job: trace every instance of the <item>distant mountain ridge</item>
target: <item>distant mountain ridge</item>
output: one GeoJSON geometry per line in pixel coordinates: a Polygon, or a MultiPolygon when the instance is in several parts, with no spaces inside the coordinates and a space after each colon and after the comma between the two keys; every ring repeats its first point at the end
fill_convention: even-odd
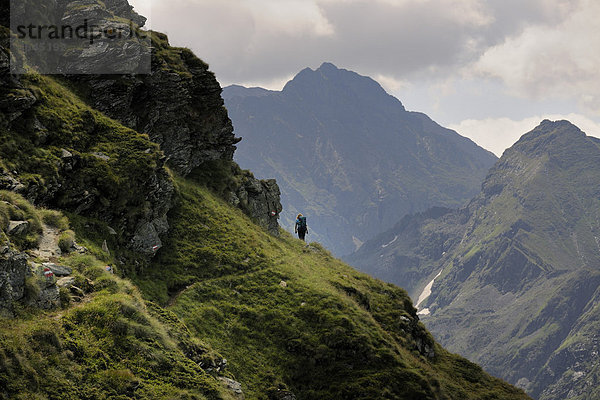
{"type": "Polygon", "coordinates": [[[389,228],[405,214],[424,210],[433,205],[460,206],[477,192],[487,170],[497,160],[494,155],[453,131],[441,127],[424,114],[407,111],[399,100],[389,94],[373,79],[325,63],[316,70],[305,68],[279,92],[267,91],[254,88],[245,90],[238,86],[225,88],[223,94],[236,134],[244,139],[238,146],[235,158],[242,167],[252,169],[257,176],[275,176],[281,188],[284,211],[281,224],[290,230],[297,212],[307,213],[310,230],[309,240],[318,240],[338,255],[349,254],[364,241],[389,228]]]}
{"type": "Polygon", "coordinates": [[[405,287],[414,299],[436,276],[430,296],[422,304],[431,314],[423,317],[425,324],[446,347],[480,364],[490,372],[524,388],[535,398],[546,400],[600,398],[600,363],[598,359],[600,318],[600,141],[587,136],[568,121],[551,122],[546,120],[508,149],[491,170],[483,184],[481,193],[461,210],[437,209],[406,217],[392,229],[365,245],[347,260],[366,272],[405,287]]]}

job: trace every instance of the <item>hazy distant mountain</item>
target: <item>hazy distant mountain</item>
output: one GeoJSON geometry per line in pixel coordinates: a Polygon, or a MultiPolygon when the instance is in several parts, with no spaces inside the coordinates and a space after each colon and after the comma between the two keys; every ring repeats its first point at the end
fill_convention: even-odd
{"type": "Polygon", "coordinates": [[[349,254],[364,241],[389,228],[405,214],[420,211],[434,205],[459,206],[478,192],[486,172],[497,159],[494,155],[453,131],[443,128],[421,113],[407,112],[399,100],[391,96],[374,80],[326,63],[316,70],[304,69],[278,93],[254,88],[245,90],[238,86],[226,88],[223,95],[237,135],[243,137],[235,157],[242,168],[249,168],[259,177],[276,177],[281,189],[284,208],[281,224],[291,230],[297,211],[308,215],[310,231],[307,239],[320,241],[338,255],[349,254]]]}
{"type": "Polygon", "coordinates": [[[570,123],[544,121],[540,126],[525,135],[503,155],[486,178],[481,193],[465,208],[459,210],[437,209],[405,218],[391,230],[365,245],[348,259],[363,270],[405,287],[416,301],[424,287],[436,277],[430,297],[422,304],[432,314],[423,317],[425,324],[445,346],[484,366],[490,372],[526,389],[535,397],[546,400],[600,398],[600,360],[598,356],[600,331],[600,141],[587,136],[570,123]]]}

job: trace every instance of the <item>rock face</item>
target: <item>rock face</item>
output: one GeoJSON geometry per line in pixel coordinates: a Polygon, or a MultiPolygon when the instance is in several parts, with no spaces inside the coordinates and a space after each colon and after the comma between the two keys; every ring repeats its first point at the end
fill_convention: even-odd
{"type": "Polygon", "coordinates": [[[166,36],[155,32],[152,67],[152,73],[148,75],[108,77],[73,77],[80,83],[84,83],[89,87],[90,99],[95,108],[135,130],[149,135],[152,141],[159,144],[168,158],[168,164],[181,174],[186,175],[207,161],[218,159],[232,159],[236,144],[240,139],[234,137],[232,124],[228,117],[221,94],[221,88],[213,73],[208,70],[208,66],[187,50],[170,48],[166,36]],[[159,53],[169,51],[181,60],[181,70],[173,69],[159,53]]]}
{"type": "Polygon", "coordinates": [[[482,186],[482,192],[461,210],[437,209],[406,218],[393,229],[368,243],[349,260],[362,269],[405,286],[414,298],[436,276],[431,295],[423,304],[432,313],[421,318],[443,346],[480,364],[493,374],[525,389],[534,397],[545,400],[572,398],[597,398],[597,383],[600,378],[600,363],[597,356],[600,313],[600,241],[600,140],[587,136],[567,121],[543,121],[536,129],[526,134],[510,148],[490,171],[482,186]]]}
{"type": "Polygon", "coordinates": [[[275,180],[259,180],[249,176],[234,194],[232,194],[231,203],[240,208],[258,224],[266,229],[275,236],[279,236],[279,227],[278,218],[282,210],[282,206],[280,200],[280,190],[275,180]]]}
{"type": "Polygon", "coordinates": [[[11,251],[5,248],[3,254],[0,254],[0,316],[12,316],[13,302],[23,299],[25,291],[25,280],[29,273],[29,268],[26,254],[11,251]]]}
{"type": "Polygon", "coordinates": [[[26,232],[30,224],[26,221],[9,221],[9,224],[7,228],[6,233],[9,235],[20,235],[25,232],[26,232]]]}
{"type": "MultiPolygon", "coordinates": [[[[48,32],[53,28],[39,34],[34,33],[31,39],[27,36],[13,42],[14,53],[22,53],[30,66],[34,67],[38,72],[46,74],[127,74],[148,72],[150,65],[149,40],[139,33],[137,28],[145,23],[146,19],[134,12],[126,0],[113,0],[104,2],[95,0],[78,1],[68,0],[44,0],[40,1],[25,0],[11,3],[11,21],[15,30],[20,26],[36,26],[59,27],[53,38],[48,32]],[[76,34],[70,36],[67,27],[75,30],[76,34]],[[33,41],[33,46],[27,41],[33,41]]],[[[13,65],[13,71],[26,72],[25,64],[21,63],[13,65]]]]}
{"type": "Polygon", "coordinates": [[[221,377],[217,378],[227,390],[232,394],[234,398],[240,400],[244,400],[245,397],[242,390],[242,384],[229,378],[221,377]]]}
{"type": "MultiPolygon", "coordinates": [[[[8,49],[8,31],[3,29],[0,42],[0,123],[8,132],[5,141],[25,130],[26,149],[42,148],[46,153],[38,160],[30,160],[38,155],[23,154],[29,161],[14,174],[0,169],[0,187],[20,192],[37,205],[63,209],[104,221],[117,235],[119,242],[151,258],[162,245],[161,236],[168,231],[167,213],[171,209],[174,187],[164,165],[168,165],[181,175],[186,175],[213,160],[232,160],[238,138],[234,136],[231,122],[223,105],[220,86],[208,66],[188,50],[169,47],[167,36],[151,32],[152,52],[152,72],[144,75],[72,75],[67,77],[81,90],[80,94],[95,109],[136,131],[148,135],[149,139],[160,146],[160,150],[151,143],[143,144],[133,131],[122,136],[123,143],[119,145],[107,130],[118,130],[96,112],[80,107],[76,114],[64,118],[75,120],[76,136],[95,140],[71,140],[62,120],[49,120],[42,109],[48,101],[45,90],[34,90],[30,81],[22,82],[20,78],[9,74],[10,53],[8,49]],[[19,175],[40,176],[22,184],[19,175]],[[121,157],[128,157],[130,166],[125,167],[121,157]]],[[[82,17],[81,12],[95,22],[124,17],[141,26],[146,19],[135,14],[126,0],[79,2],[62,0],[54,2],[48,13],[62,20],[82,17]]],[[[270,215],[272,210],[279,214],[281,208],[275,183],[258,184],[260,190],[246,190],[245,184],[234,191],[244,198],[239,204],[252,218],[275,234],[278,229],[277,218],[270,215]]],[[[9,153],[0,156],[10,160],[9,153]]]]}

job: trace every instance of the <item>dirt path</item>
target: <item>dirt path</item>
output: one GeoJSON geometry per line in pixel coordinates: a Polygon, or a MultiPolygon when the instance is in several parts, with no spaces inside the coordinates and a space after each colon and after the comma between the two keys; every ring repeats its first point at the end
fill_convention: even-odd
{"type": "Polygon", "coordinates": [[[40,241],[38,249],[34,250],[33,252],[35,256],[43,260],[48,261],[53,257],[57,257],[61,255],[61,251],[58,245],[59,229],[51,227],[43,223],[43,230],[42,237],[40,241]]]}

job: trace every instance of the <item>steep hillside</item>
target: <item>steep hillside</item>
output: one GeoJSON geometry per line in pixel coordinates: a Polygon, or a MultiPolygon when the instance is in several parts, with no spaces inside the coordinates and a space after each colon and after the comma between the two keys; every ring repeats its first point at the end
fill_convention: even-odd
{"type": "MultiPolygon", "coordinates": [[[[279,238],[273,237],[207,189],[189,180],[176,180],[177,205],[170,215],[173,232],[150,268],[134,277],[146,299],[132,283],[106,271],[105,264],[118,265],[89,235],[91,230],[73,224],[79,244],[51,259],[68,275],[59,279],[36,272],[24,283],[23,299],[15,303],[16,318],[2,320],[0,331],[0,398],[103,399],[107,398],[140,399],[373,399],[527,399],[522,392],[484,373],[480,367],[449,353],[436,344],[420,322],[405,291],[361,274],[333,258],[316,243],[308,247],[286,234],[279,238]],[[46,311],[39,310],[34,300],[43,292],[56,290],[58,303],[46,311]],[[147,300],[161,301],[165,308],[147,300]]],[[[27,213],[18,217],[42,221],[58,228],[69,228],[70,220],[57,212],[36,210],[19,196],[9,192],[0,195],[27,213]]],[[[34,241],[11,249],[25,257],[27,247],[37,247],[34,241]]],[[[11,253],[0,255],[0,269],[5,273],[11,253]]],[[[19,234],[1,231],[13,243],[19,234]]]]}
{"type": "MultiPolygon", "coordinates": [[[[0,46],[0,399],[277,399],[509,399],[527,399],[525,393],[483,372],[481,368],[442,349],[421,324],[405,291],[357,272],[334,258],[318,244],[307,246],[278,230],[279,192],[275,180],[259,181],[232,161],[235,139],[218,93],[219,87],[208,67],[187,50],[170,47],[164,35],[152,33],[153,73],[142,76],[43,76],[32,71],[20,76],[9,74],[8,29],[1,29],[0,46]],[[179,108],[180,116],[166,104],[171,96],[179,108]]],[[[87,12],[103,21],[120,21],[119,10],[132,11],[125,0],[74,2],[66,1],[48,2],[52,12],[87,12]]]]}
{"type": "Polygon", "coordinates": [[[350,260],[364,270],[403,286],[416,298],[426,285],[436,277],[431,294],[423,304],[431,314],[423,318],[427,325],[445,346],[485,366],[488,371],[528,390],[534,397],[542,399],[589,399],[597,397],[598,363],[598,300],[600,280],[600,148],[598,140],[587,136],[570,123],[544,121],[540,126],[523,136],[512,148],[508,149],[486,178],[480,194],[465,208],[457,211],[440,209],[409,217],[352,256],[350,260]]]}
{"type": "MultiPolygon", "coordinates": [[[[223,174],[202,174],[174,182],[163,169],[173,188],[173,207],[168,215],[169,231],[163,236],[164,244],[148,268],[128,252],[128,242],[120,242],[92,205],[84,212],[68,212],[68,219],[57,212],[37,210],[15,192],[6,192],[2,205],[4,246],[0,262],[3,307],[16,319],[2,320],[0,362],[3,398],[110,398],[238,398],[241,387],[249,398],[293,398],[290,389],[301,398],[481,398],[526,398],[522,393],[484,374],[480,368],[441,349],[420,324],[406,292],[358,273],[337,261],[316,244],[308,248],[286,235],[282,238],[273,237],[196,180],[212,186],[223,174]],[[55,247],[61,243],[58,236],[72,228],[77,244],[66,245],[64,252],[49,249],[47,233],[55,229],[55,247]],[[106,271],[106,264],[138,284],[147,300],[142,299],[136,286],[106,271]],[[43,265],[53,264],[54,277],[45,275],[43,265]],[[212,345],[229,360],[210,350],[212,345]],[[149,302],[149,298],[162,304],[166,309],[149,302]],[[12,222],[26,223],[22,229],[12,222]]],[[[115,128],[106,130],[122,141],[133,136],[149,147],[148,139],[89,109],[58,80],[32,74],[20,82],[26,87],[39,87],[45,99],[29,111],[39,112],[56,101],[63,101],[44,122],[52,127],[75,110],[88,110],[98,120],[115,128]]],[[[127,181],[129,171],[115,159],[112,171],[115,188],[139,195],[144,189],[143,181],[127,181]]],[[[4,183],[13,190],[28,193],[25,176],[6,173],[4,183]]],[[[47,155],[45,148],[25,141],[31,154],[47,155]]],[[[1,163],[12,166],[22,161],[5,153],[1,163]]],[[[17,141],[21,137],[8,128],[4,137],[17,141]]],[[[83,130],[72,131],[81,140],[90,139],[83,130]]]]}
{"type": "Polygon", "coordinates": [[[316,70],[304,69],[279,92],[231,87],[224,89],[226,104],[237,135],[244,138],[235,156],[239,164],[254,171],[259,176],[274,176],[280,184],[285,212],[282,218],[283,227],[292,229],[297,211],[306,214],[311,228],[309,238],[319,241],[338,255],[349,254],[364,241],[390,228],[405,214],[424,210],[431,206],[459,206],[476,194],[487,171],[496,160],[495,156],[454,132],[439,126],[424,114],[406,111],[400,101],[386,93],[378,83],[371,79],[326,63],[316,70]]]}
{"type": "Polygon", "coordinates": [[[480,368],[447,352],[435,343],[419,321],[409,297],[403,290],[357,272],[334,258],[318,244],[308,246],[284,233],[281,238],[275,238],[256,228],[247,218],[190,181],[178,180],[177,185],[181,195],[179,204],[169,217],[176,229],[150,269],[137,279],[143,291],[176,313],[194,334],[227,356],[229,368],[241,382],[248,398],[274,398],[278,390],[290,390],[300,399],[345,398],[388,398],[392,399],[439,398],[525,398],[523,394],[484,374],[480,368]]]}

